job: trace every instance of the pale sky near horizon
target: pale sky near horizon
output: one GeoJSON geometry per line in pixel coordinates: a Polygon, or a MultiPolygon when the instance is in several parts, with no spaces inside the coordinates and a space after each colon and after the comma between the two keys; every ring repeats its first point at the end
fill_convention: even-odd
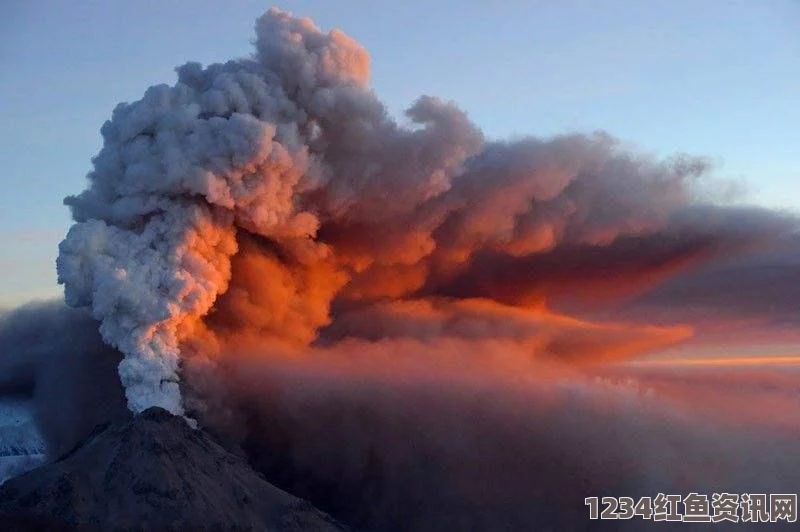
{"type": "MultiPolygon", "coordinates": [[[[737,1],[646,0],[642,2],[542,1],[332,2],[305,0],[273,4],[313,20],[324,29],[340,28],[364,45],[372,56],[373,88],[395,115],[424,92],[457,102],[491,138],[602,129],[657,156],[683,152],[708,156],[719,165],[715,175],[744,185],[743,201],[800,211],[800,2],[791,0],[737,1]]],[[[4,193],[0,198],[0,238],[6,251],[0,258],[0,307],[58,294],[54,262],[59,242],[69,225],[69,215],[62,197],[82,191],[92,158],[100,148],[99,129],[117,102],[136,100],[150,84],[175,82],[174,67],[189,60],[209,63],[249,55],[254,20],[274,3],[246,1],[6,1],[0,19],[0,124],[0,160],[4,193]]]]}

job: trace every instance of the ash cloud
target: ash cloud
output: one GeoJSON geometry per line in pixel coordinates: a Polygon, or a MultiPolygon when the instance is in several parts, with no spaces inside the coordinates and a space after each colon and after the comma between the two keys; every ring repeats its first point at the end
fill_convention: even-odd
{"type": "Polygon", "coordinates": [[[677,308],[698,321],[724,318],[733,319],[757,319],[764,325],[769,324],[779,327],[795,327],[800,317],[800,289],[794,281],[800,274],[800,237],[793,235],[766,246],[757,253],[745,254],[711,262],[700,267],[683,272],[662,285],[638,298],[632,305],[653,314],[659,312],[665,313],[677,308]]]}
{"type": "Polygon", "coordinates": [[[364,307],[384,299],[485,298],[512,305],[543,305],[557,293],[614,292],[635,285],[640,291],[690,263],[736,249],[786,230],[791,223],[774,213],[761,213],[768,223],[729,222],[737,211],[695,204],[692,185],[708,171],[706,160],[684,156],[661,161],[638,154],[604,133],[486,143],[480,130],[453,104],[426,95],[406,111],[412,126],[397,125],[369,87],[369,54],[338,29],[325,34],[310,21],[272,9],[256,22],[255,53],[250,58],[204,67],[192,62],[178,68],[178,83],[151,87],[138,102],[120,104],[102,130],[104,146],[95,159],[88,190],[67,200],[76,222],[60,246],[58,272],[69,305],[87,308],[99,322],[102,338],[125,355],[118,369],[132,412],[156,405],[181,415],[185,410],[180,394],[179,367],[193,338],[251,334],[275,336],[301,347],[315,341],[321,328],[336,321],[336,308],[364,307]]]}
{"type": "Polygon", "coordinates": [[[34,417],[45,441],[47,454],[52,459],[57,458],[83,439],[99,424],[130,415],[126,407],[121,385],[116,375],[116,368],[121,358],[120,353],[105,344],[98,333],[98,324],[86,311],[68,308],[61,302],[43,302],[29,304],[0,315],[0,397],[16,395],[32,399],[34,417]]]}
{"type": "MultiPolygon", "coordinates": [[[[798,377],[750,379],[735,407],[729,402],[740,381],[736,375],[662,374],[670,388],[659,381],[659,375],[618,374],[604,378],[529,363],[524,347],[474,342],[422,344],[386,340],[359,346],[355,342],[302,358],[263,350],[228,358],[218,376],[226,381],[236,413],[242,445],[254,466],[283,488],[313,501],[317,505],[362,530],[529,530],[534,529],[585,530],[603,528],[604,523],[589,522],[583,502],[586,496],[654,496],[658,493],[790,492],[799,480],[794,449],[800,412],[796,388],[798,377]],[[764,411],[779,406],[781,415],[765,419],[764,411]]],[[[636,522],[614,522],[607,529],[639,529],[636,522]]]]}

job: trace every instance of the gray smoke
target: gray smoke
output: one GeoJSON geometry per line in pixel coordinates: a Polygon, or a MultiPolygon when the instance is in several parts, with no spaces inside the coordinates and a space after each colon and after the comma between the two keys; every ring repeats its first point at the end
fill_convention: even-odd
{"type": "Polygon", "coordinates": [[[120,353],[104,344],[98,333],[98,324],[83,310],[71,309],[59,301],[28,304],[0,316],[0,396],[15,395],[33,398],[35,419],[45,441],[49,458],[56,458],[69,450],[101,423],[130,415],[125,407],[124,394],[115,373],[121,357],[120,353]]]}
{"type": "MultiPolygon", "coordinates": [[[[306,361],[266,350],[230,357],[216,375],[224,381],[236,418],[215,419],[213,426],[230,438],[235,424],[252,464],[278,485],[309,500],[361,530],[587,530],[604,524],[588,521],[584,498],[609,495],[634,497],[691,493],[792,493],[800,479],[795,443],[800,425],[800,399],[797,372],[766,374],[715,371],[635,373],[624,369],[599,377],[528,363],[526,370],[497,371],[486,365],[490,346],[473,343],[417,343],[386,341],[375,343],[341,345],[340,349],[311,353],[306,361]],[[467,368],[480,356],[479,371],[467,368]]],[[[606,523],[606,529],[640,530],[642,521],[606,523]]],[[[506,345],[498,348],[498,355],[508,358],[527,355],[506,345]]]]}
{"type": "Polygon", "coordinates": [[[273,9],[257,20],[254,56],[205,67],[192,62],[178,68],[178,83],[151,87],[139,102],[120,104],[102,130],[104,146],[95,159],[88,190],[66,200],[76,222],[59,248],[58,273],[69,306],[89,308],[105,341],[125,355],[118,369],[132,412],[156,405],[182,415],[179,368],[188,351],[182,345],[199,336],[281,335],[288,342],[307,346],[332,319],[331,304],[365,305],[384,298],[481,297],[525,307],[553,298],[552,291],[599,270],[630,285],[651,284],[689,262],[736,248],[786,229],[787,221],[770,213],[770,224],[740,224],[738,231],[727,231],[724,212],[694,204],[692,186],[708,170],[705,160],[683,156],[660,162],[624,149],[606,133],[485,143],[482,134],[455,105],[424,95],[406,112],[412,126],[398,126],[368,86],[369,56],[362,47],[337,29],[325,34],[310,21],[273,9]],[[271,278],[254,279],[254,269],[266,271],[271,278]],[[203,319],[213,310],[216,316],[210,325],[203,319]],[[262,281],[279,288],[261,289],[262,281]]]}

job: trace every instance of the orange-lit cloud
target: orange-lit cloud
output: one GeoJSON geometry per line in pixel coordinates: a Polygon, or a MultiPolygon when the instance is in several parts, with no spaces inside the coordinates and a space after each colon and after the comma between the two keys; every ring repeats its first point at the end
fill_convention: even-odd
{"type": "Polygon", "coordinates": [[[720,366],[724,367],[743,366],[757,366],[784,365],[788,366],[800,364],[800,355],[787,354],[783,355],[766,354],[757,356],[721,357],[715,358],[698,356],[683,358],[665,358],[641,360],[629,361],[630,364],[646,366],[720,366]]]}

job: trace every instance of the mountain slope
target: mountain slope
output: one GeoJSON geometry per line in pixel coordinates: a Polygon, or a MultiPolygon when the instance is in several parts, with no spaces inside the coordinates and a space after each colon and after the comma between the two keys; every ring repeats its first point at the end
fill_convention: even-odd
{"type": "Polygon", "coordinates": [[[293,530],[334,531],[343,529],[335,521],[309,504],[271,485],[249,467],[244,460],[226,451],[202,431],[191,429],[184,420],[158,408],[152,408],[130,420],[99,428],[80,446],[55,462],[8,481],[0,487],[0,521],[21,526],[42,526],[92,530],[293,530]]]}

